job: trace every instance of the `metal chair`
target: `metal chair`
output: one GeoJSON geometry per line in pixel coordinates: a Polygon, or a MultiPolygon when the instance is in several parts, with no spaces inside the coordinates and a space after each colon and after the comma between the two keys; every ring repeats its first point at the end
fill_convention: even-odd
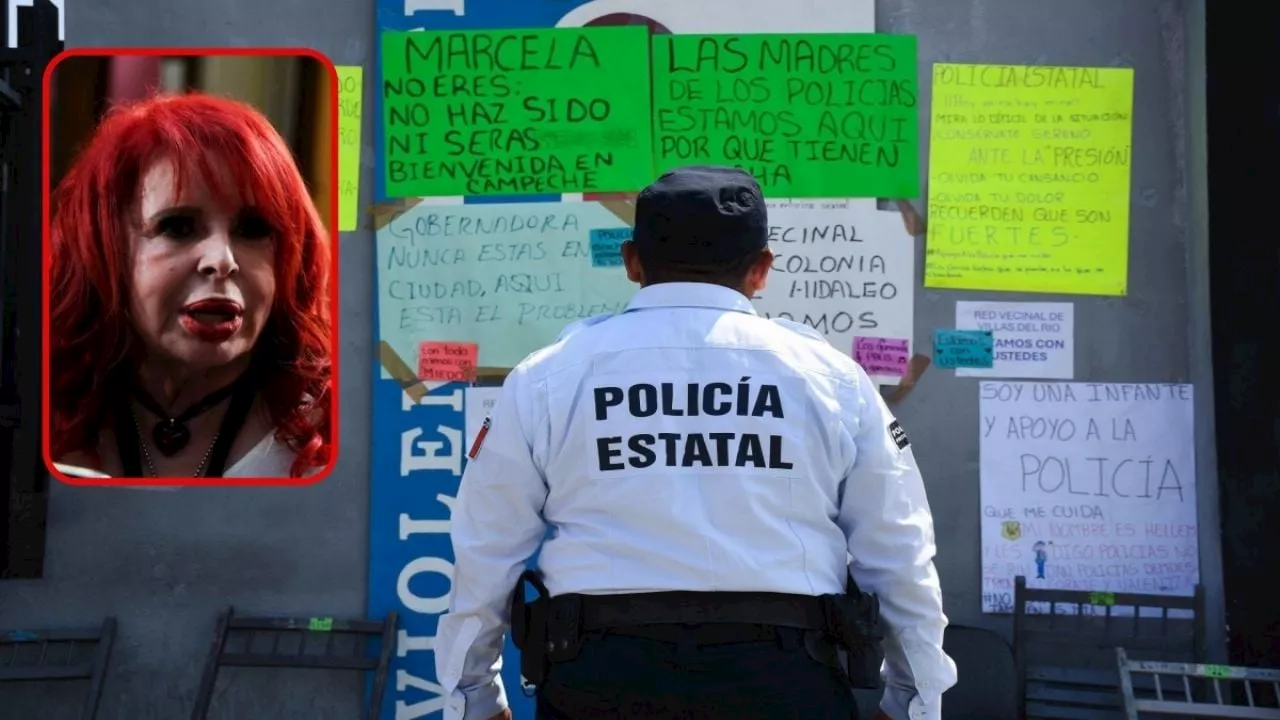
{"type": "Polygon", "coordinates": [[[1022,575],[1015,580],[1014,651],[1018,674],[1019,717],[1052,720],[1122,720],[1122,699],[1112,651],[1119,646],[1137,649],[1157,659],[1173,661],[1194,661],[1204,659],[1204,589],[1198,585],[1192,597],[1123,593],[1054,590],[1028,588],[1022,575]]]}
{"type": "Polygon", "coordinates": [[[1143,712],[1162,716],[1188,716],[1200,718],[1263,720],[1280,720],[1280,706],[1264,707],[1258,705],[1255,684],[1265,684],[1273,702],[1280,696],[1280,671],[1229,666],[1130,660],[1124,648],[1116,648],[1115,655],[1118,668],[1126,720],[1141,720],[1143,712]],[[1135,684],[1142,677],[1148,678],[1152,687],[1151,697],[1138,698],[1135,694],[1135,684]],[[1194,686],[1210,687],[1212,692],[1197,692],[1194,686]],[[1176,683],[1172,688],[1165,685],[1163,678],[1173,679],[1176,683]],[[1233,700],[1241,698],[1244,704],[1233,704],[1233,700]],[[1212,696],[1211,702],[1196,699],[1212,696]]]}
{"type": "Polygon", "coordinates": [[[192,714],[192,720],[205,720],[214,694],[219,667],[224,666],[358,670],[375,672],[367,718],[378,719],[385,689],[390,660],[395,648],[397,615],[391,611],[383,621],[367,620],[341,620],[327,617],[295,618],[237,617],[229,605],[219,613],[211,649],[203,673],[192,714]],[[273,641],[269,652],[255,650],[255,641],[265,634],[273,641]],[[381,640],[378,657],[369,657],[366,641],[372,638],[381,640]],[[292,651],[280,652],[282,641],[289,636],[298,643],[292,651]],[[355,642],[338,643],[343,636],[355,642]],[[318,645],[322,647],[320,652],[312,652],[318,645]]]}
{"type": "Polygon", "coordinates": [[[20,630],[0,631],[0,682],[11,681],[15,682],[89,680],[89,685],[82,703],[81,720],[93,720],[97,713],[107,666],[116,633],[116,619],[108,616],[97,628],[20,630]]]}

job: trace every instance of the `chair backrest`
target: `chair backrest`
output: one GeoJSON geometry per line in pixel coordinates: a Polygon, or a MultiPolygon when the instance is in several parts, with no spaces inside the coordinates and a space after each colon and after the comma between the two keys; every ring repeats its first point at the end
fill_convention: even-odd
{"type": "Polygon", "coordinates": [[[952,625],[945,629],[943,649],[957,663],[958,683],[945,693],[943,700],[944,715],[949,720],[1017,720],[1017,673],[1011,646],[996,633],[978,628],[952,625]]]}
{"type": "Polygon", "coordinates": [[[88,680],[89,684],[82,702],[81,719],[91,720],[95,717],[101,695],[106,669],[116,632],[116,619],[108,616],[95,628],[23,630],[0,631],[0,681],[26,681],[88,680]]]}
{"type": "Polygon", "coordinates": [[[1231,719],[1280,720],[1280,708],[1275,703],[1280,694],[1280,671],[1230,666],[1134,660],[1129,659],[1125,648],[1115,648],[1126,720],[1140,720],[1146,712],[1162,717],[1177,716],[1231,719]],[[1271,707],[1259,706],[1258,695],[1268,696],[1271,707]],[[1144,692],[1141,688],[1143,679],[1148,679],[1151,690],[1144,692]]]}
{"type": "Polygon", "coordinates": [[[391,611],[383,621],[363,620],[344,620],[327,617],[295,618],[263,617],[236,617],[232,607],[228,606],[219,613],[210,653],[206,662],[192,715],[192,720],[205,720],[214,695],[219,666],[325,669],[339,669],[375,672],[368,716],[372,720],[378,717],[396,637],[397,614],[391,611]],[[377,657],[368,655],[367,648],[370,639],[381,640],[377,657]],[[270,640],[270,649],[264,652],[262,640],[270,640]]]}
{"type": "Polygon", "coordinates": [[[1204,658],[1204,588],[1197,586],[1192,597],[1143,594],[1040,589],[1027,587],[1025,576],[1015,579],[1014,652],[1017,665],[1020,717],[1053,720],[1109,720],[1122,718],[1122,700],[1112,651],[1119,646],[1137,648],[1155,659],[1175,661],[1195,661],[1204,658]]]}

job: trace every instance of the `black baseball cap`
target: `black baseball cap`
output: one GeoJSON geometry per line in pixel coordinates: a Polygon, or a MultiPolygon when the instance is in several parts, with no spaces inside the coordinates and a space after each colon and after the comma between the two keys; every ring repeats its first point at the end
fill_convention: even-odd
{"type": "Polygon", "coordinates": [[[633,243],[643,256],[661,259],[673,264],[708,265],[732,263],[768,246],[767,211],[761,189],[752,175],[740,169],[720,166],[687,166],[667,172],[637,195],[633,243]]]}

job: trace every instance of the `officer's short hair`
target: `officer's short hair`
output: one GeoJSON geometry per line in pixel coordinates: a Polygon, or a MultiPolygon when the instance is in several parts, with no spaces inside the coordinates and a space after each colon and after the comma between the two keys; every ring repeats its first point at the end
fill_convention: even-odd
{"type": "Polygon", "coordinates": [[[763,249],[751,251],[734,260],[710,263],[691,264],[686,262],[673,262],[655,254],[647,254],[641,247],[636,248],[640,265],[644,272],[646,284],[655,284],[675,282],[697,282],[717,284],[736,289],[741,286],[750,270],[765,251],[763,249]]]}

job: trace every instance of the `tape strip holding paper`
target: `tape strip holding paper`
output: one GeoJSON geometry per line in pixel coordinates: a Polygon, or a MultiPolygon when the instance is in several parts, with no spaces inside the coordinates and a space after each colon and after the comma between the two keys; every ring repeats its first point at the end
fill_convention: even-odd
{"type": "Polygon", "coordinates": [[[634,195],[630,195],[624,198],[615,199],[599,200],[599,204],[608,210],[629,227],[634,227],[635,221],[635,199],[634,195]]]}
{"type": "Polygon", "coordinates": [[[427,393],[427,389],[423,382],[417,377],[414,371],[395,351],[386,340],[379,342],[379,358],[382,366],[392,378],[397,381],[414,402],[421,402],[421,398],[427,393]]]}
{"type": "Polygon", "coordinates": [[[397,218],[415,207],[424,201],[420,198],[404,198],[373,205],[369,210],[372,229],[376,231],[381,230],[397,218]]]}
{"type": "Polygon", "coordinates": [[[903,401],[910,393],[920,378],[932,363],[931,359],[925,355],[916,354],[910,359],[907,373],[893,391],[886,398],[886,402],[890,405],[895,405],[903,401]]]}
{"type": "Polygon", "coordinates": [[[898,200],[896,203],[903,220],[906,231],[911,235],[916,237],[926,235],[927,227],[925,220],[915,208],[908,200],[898,200]]]}

